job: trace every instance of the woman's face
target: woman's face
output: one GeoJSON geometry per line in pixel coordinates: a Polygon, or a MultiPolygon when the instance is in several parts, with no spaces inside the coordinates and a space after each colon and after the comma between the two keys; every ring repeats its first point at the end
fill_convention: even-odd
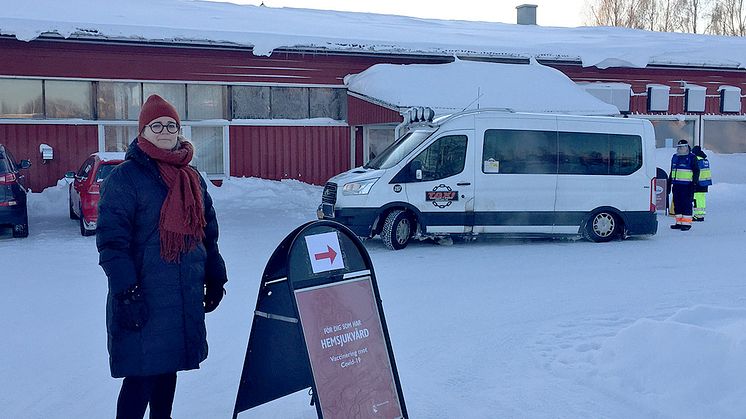
{"type": "Polygon", "coordinates": [[[144,128],[141,136],[153,144],[160,149],[171,150],[175,148],[177,144],[178,134],[180,128],[174,119],[170,117],[160,117],[149,122],[144,128]]]}

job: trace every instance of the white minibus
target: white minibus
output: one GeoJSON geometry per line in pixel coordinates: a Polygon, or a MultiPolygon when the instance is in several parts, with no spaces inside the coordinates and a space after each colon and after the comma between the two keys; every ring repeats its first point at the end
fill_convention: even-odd
{"type": "Polygon", "coordinates": [[[405,134],[364,166],[347,171],[330,179],[325,186],[318,216],[340,222],[362,237],[380,236],[387,247],[402,250],[412,238],[498,234],[539,236],[580,235],[592,241],[603,242],[632,235],[654,235],[657,231],[654,186],[656,171],[654,156],[655,137],[652,123],[642,119],[523,113],[494,109],[472,110],[432,119],[432,110],[409,110],[405,134]]]}

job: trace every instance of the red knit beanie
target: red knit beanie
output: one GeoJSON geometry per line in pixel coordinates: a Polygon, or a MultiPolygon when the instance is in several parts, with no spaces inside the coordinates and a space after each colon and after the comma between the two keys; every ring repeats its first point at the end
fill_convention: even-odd
{"type": "Polygon", "coordinates": [[[180,120],[176,108],[157,94],[152,94],[143,105],[139,117],[139,133],[142,133],[144,127],[152,121],[160,117],[170,117],[174,119],[179,126],[180,124],[180,120]]]}

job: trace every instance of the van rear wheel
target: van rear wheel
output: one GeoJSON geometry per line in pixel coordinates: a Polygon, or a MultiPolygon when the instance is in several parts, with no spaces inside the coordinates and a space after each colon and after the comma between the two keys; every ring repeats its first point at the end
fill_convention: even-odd
{"type": "Polygon", "coordinates": [[[586,238],[594,242],[607,242],[614,239],[620,235],[621,227],[621,223],[618,217],[613,213],[606,211],[600,211],[593,214],[586,223],[585,234],[586,238]]]}
{"type": "Polygon", "coordinates": [[[388,214],[386,218],[380,234],[383,241],[386,247],[393,250],[399,250],[405,248],[413,235],[415,226],[414,222],[407,212],[403,210],[394,210],[388,214]]]}

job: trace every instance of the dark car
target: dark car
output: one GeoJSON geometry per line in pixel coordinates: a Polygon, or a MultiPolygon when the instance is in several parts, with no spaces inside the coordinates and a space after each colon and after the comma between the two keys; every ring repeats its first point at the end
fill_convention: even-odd
{"type": "Polygon", "coordinates": [[[17,162],[11,153],[4,145],[0,144],[0,226],[11,227],[13,231],[13,237],[28,237],[28,225],[27,202],[27,189],[24,184],[24,175],[20,173],[21,170],[28,169],[31,165],[30,161],[24,160],[17,162]]]}
{"type": "Polygon", "coordinates": [[[99,152],[91,155],[87,158],[77,172],[70,171],[66,173],[66,178],[74,179],[69,188],[69,214],[71,219],[79,219],[80,235],[87,236],[95,234],[98,215],[98,204],[101,184],[115,166],[124,161],[125,153],[121,152],[99,152]]]}

